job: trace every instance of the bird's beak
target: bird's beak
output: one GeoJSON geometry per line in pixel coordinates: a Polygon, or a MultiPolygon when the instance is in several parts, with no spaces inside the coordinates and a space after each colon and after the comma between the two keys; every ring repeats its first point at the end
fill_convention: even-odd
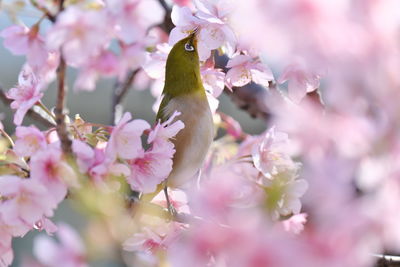
{"type": "Polygon", "coordinates": [[[189,36],[189,43],[196,48],[197,48],[197,37],[198,29],[195,29],[189,36]]]}

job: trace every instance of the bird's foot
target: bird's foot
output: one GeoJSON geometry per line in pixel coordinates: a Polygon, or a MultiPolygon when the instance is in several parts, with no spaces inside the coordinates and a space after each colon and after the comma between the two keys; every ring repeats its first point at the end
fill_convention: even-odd
{"type": "Polygon", "coordinates": [[[173,219],[174,218],[178,215],[178,214],[175,208],[171,202],[168,194],[167,188],[165,185],[164,190],[164,192],[167,204],[168,211],[173,219]]]}
{"type": "Polygon", "coordinates": [[[178,214],[178,213],[175,208],[171,203],[169,206],[168,204],[168,211],[170,214],[172,218],[176,218],[178,214]]]}

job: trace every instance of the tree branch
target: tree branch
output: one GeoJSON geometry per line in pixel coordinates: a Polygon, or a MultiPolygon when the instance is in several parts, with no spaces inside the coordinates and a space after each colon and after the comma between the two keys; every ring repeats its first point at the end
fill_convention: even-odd
{"type": "Polygon", "coordinates": [[[400,257],[398,256],[380,255],[374,255],[379,258],[375,266],[376,267],[399,267],[400,265],[400,257]]]}
{"type": "Polygon", "coordinates": [[[139,71],[141,69],[137,69],[133,71],[132,71],[123,82],[116,82],[113,89],[112,104],[112,118],[111,124],[115,124],[120,118],[122,114],[121,113],[122,107],[120,104],[130,88],[131,88],[133,82],[135,77],[139,71]]]}
{"type": "Polygon", "coordinates": [[[172,9],[171,8],[165,1],[166,0],[157,0],[164,9],[165,11],[164,21],[158,26],[161,28],[167,33],[168,33],[174,28],[174,24],[172,23],[171,14],[172,9]]]}
{"type": "Polygon", "coordinates": [[[65,155],[72,155],[72,142],[69,136],[65,119],[65,107],[67,87],[65,86],[66,64],[62,55],[60,58],[60,64],[57,70],[57,79],[58,89],[56,107],[54,111],[56,119],[56,130],[59,137],[61,143],[61,147],[65,155]]]}
{"type": "MultiPolygon", "coordinates": [[[[242,87],[235,87],[231,92],[226,86],[224,91],[239,108],[248,112],[251,117],[256,118],[260,118],[265,121],[269,119],[271,114],[270,110],[267,105],[267,100],[272,97],[276,98],[281,101],[283,101],[282,96],[278,93],[276,83],[271,83],[269,90],[258,84],[252,82],[242,87]]],[[[229,70],[225,67],[229,59],[226,55],[219,55],[215,54],[215,60],[216,68],[221,68],[225,73],[229,70]]]]}

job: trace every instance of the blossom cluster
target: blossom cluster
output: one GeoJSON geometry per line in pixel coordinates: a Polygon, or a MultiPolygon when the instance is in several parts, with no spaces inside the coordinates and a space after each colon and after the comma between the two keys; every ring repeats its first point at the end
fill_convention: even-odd
{"type": "MultiPolygon", "coordinates": [[[[157,185],[166,179],[172,168],[172,157],[175,151],[174,146],[169,140],[185,126],[181,121],[172,122],[179,113],[174,114],[168,122],[158,123],[152,130],[148,123],[140,119],[132,120],[131,113],[125,113],[117,125],[108,129],[109,137],[107,141],[102,141],[103,135],[92,131],[92,127],[83,123],[81,119],[74,121],[73,127],[78,138],[74,139],[72,147],[76,158],[75,170],[62,152],[58,138],[53,129],[43,132],[34,126],[17,126],[16,131],[16,140],[12,148],[5,151],[8,174],[0,176],[0,200],[1,252],[1,266],[10,264],[12,260],[11,238],[22,236],[34,229],[45,230],[50,234],[56,231],[57,227],[49,218],[53,216],[55,209],[67,196],[80,188],[82,183],[80,176],[85,175],[89,178],[92,185],[99,188],[106,187],[110,177],[124,177],[133,190],[146,193],[155,191],[157,185]],[[150,147],[145,150],[142,145],[141,137],[144,131],[149,131],[148,143],[150,147]]],[[[117,190],[110,187],[108,190],[117,190]]]]}
{"type": "MultiPolygon", "coordinates": [[[[372,266],[376,261],[371,255],[388,252],[400,253],[399,212],[399,109],[399,54],[400,5],[397,0],[351,1],[298,0],[294,1],[270,0],[231,1],[227,0],[174,0],[171,6],[165,1],[145,0],[54,1],[31,1],[44,16],[32,25],[13,25],[2,30],[3,45],[14,55],[23,55],[27,58],[18,76],[18,84],[5,93],[14,111],[15,136],[8,135],[0,121],[0,266],[10,266],[13,260],[12,239],[35,229],[57,234],[58,242],[41,234],[34,243],[34,258],[26,266],[86,266],[92,260],[89,251],[101,252],[122,249],[118,253],[127,266],[372,266]],[[172,140],[185,126],[179,119],[179,110],[165,122],[157,121],[153,127],[147,122],[126,113],[112,126],[89,123],[77,116],[61,122],[41,101],[50,83],[57,79],[57,69],[64,64],[79,71],[73,89],[94,91],[99,78],[114,78],[119,85],[134,77],[135,88],[150,89],[156,100],[154,109],[158,108],[163,88],[167,56],[175,42],[196,32],[201,76],[219,135],[214,141],[201,170],[184,186],[159,192],[173,167],[174,146],[172,140]],[[247,134],[234,119],[218,110],[218,97],[225,91],[233,96],[239,89],[246,90],[252,82],[269,97],[260,100],[270,111],[264,132],[258,135],[247,134]],[[88,236],[84,243],[68,225],[51,222],[58,205],[67,198],[72,199],[87,209],[88,236]],[[37,110],[54,127],[44,130],[22,125],[28,110],[37,110]],[[58,131],[62,122],[66,126],[72,154],[65,154],[58,131]]],[[[258,103],[244,103],[250,107],[258,103]]]]}

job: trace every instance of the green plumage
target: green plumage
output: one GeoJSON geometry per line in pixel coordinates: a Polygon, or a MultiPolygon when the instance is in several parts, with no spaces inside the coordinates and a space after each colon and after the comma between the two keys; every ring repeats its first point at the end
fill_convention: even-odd
{"type": "Polygon", "coordinates": [[[166,65],[165,82],[164,88],[162,93],[163,97],[157,116],[157,120],[165,121],[167,119],[163,111],[166,106],[172,98],[186,94],[197,93],[206,96],[202,82],[200,73],[199,58],[197,50],[197,43],[195,34],[191,34],[191,35],[175,44],[168,56],[166,65]],[[190,46],[194,48],[193,51],[187,51],[184,46],[190,46]]]}
{"type": "Polygon", "coordinates": [[[196,32],[176,43],[170,52],[167,59],[166,68],[165,83],[163,91],[163,99],[160,105],[157,115],[157,120],[166,121],[176,111],[182,113],[175,119],[180,120],[184,123],[185,127],[171,140],[174,144],[175,148],[172,170],[164,185],[172,187],[180,187],[194,180],[203,163],[214,135],[214,126],[212,117],[205,90],[202,83],[200,72],[200,64],[197,49],[197,45],[196,32]]]}

